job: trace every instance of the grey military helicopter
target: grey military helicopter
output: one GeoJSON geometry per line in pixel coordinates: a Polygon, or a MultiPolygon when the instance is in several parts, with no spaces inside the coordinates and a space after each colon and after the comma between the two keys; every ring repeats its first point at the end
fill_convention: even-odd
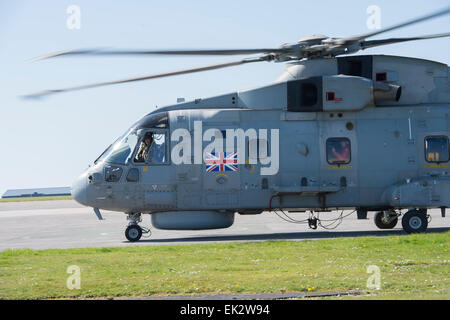
{"type": "Polygon", "coordinates": [[[57,93],[204,71],[257,62],[287,62],[285,70],[274,83],[255,89],[238,91],[214,97],[179,103],[154,110],[140,119],[103,152],[73,184],[72,195],[77,202],[93,208],[98,218],[102,220],[101,209],[127,213],[129,223],[124,234],[129,241],[136,241],[151,230],[140,225],[142,214],[150,214],[154,228],[172,230],[196,230],[226,228],[233,225],[235,214],[257,215],[265,211],[275,211],[290,222],[307,224],[314,229],[323,222],[317,213],[335,210],[355,210],[359,219],[366,219],[369,211],[375,212],[375,225],[381,229],[393,229],[401,216],[403,229],[408,233],[426,232],[428,224],[427,208],[441,208],[442,217],[450,203],[450,151],[449,147],[450,109],[450,91],[449,66],[438,62],[406,57],[382,55],[346,55],[370,48],[409,41],[448,37],[450,33],[445,33],[407,38],[371,40],[367,38],[450,13],[448,8],[387,28],[349,38],[333,38],[317,34],[277,48],[220,50],[106,50],[96,49],[65,51],[41,57],[36,60],[66,56],[97,55],[232,55],[255,54],[259,56],[204,67],[41,92],[29,96],[39,97],[57,93]],[[309,217],[300,221],[290,218],[289,213],[309,213],[309,217]]]}

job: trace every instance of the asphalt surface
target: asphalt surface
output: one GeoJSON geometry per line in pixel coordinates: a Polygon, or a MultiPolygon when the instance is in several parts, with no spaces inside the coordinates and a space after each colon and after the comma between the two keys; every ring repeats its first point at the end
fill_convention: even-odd
{"type": "MultiPolygon", "coordinates": [[[[260,215],[236,215],[234,225],[227,229],[196,231],[177,231],[159,230],[152,227],[149,215],[144,215],[142,225],[151,228],[152,234],[150,238],[142,238],[138,243],[129,243],[124,236],[124,231],[127,225],[126,215],[121,213],[101,211],[105,220],[99,222],[93,212],[92,208],[84,207],[71,200],[60,201],[41,201],[0,203],[0,251],[7,249],[29,248],[36,249],[97,247],[112,246],[130,246],[205,243],[214,243],[240,241],[288,240],[295,241],[343,237],[399,235],[405,235],[399,222],[396,228],[389,230],[378,230],[373,222],[373,216],[369,212],[368,220],[356,220],[356,213],[348,217],[334,230],[325,230],[319,227],[316,231],[309,229],[307,225],[290,223],[283,220],[273,213],[266,212],[260,215]]],[[[429,210],[432,219],[426,232],[441,232],[450,230],[450,217],[441,218],[440,210],[429,210]]],[[[330,219],[338,217],[340,212],[321,213],[321,219],[330,219]]],[[[294,218],[300,220],[307,218],[307,214],[290,214],[294,218]]]]}

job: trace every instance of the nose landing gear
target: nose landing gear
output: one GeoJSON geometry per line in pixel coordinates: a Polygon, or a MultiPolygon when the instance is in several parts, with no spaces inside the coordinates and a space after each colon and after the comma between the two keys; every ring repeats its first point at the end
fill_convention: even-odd
{"type": "Polygon", "coordinates": [[[131,242],[134,242],[139,241],[143,234],[148,235],[147,237],[151,237],[151,233],[150,229],[141,226],[140,227],[138,223],[142,222],[142,220],[141,213],[130,213],[132,214],[128,214],[127,220],[129,220],[129,222],[128,226],[125,231],[125,235],[127,239],[131,242]]]}
{"type": "MultiPolygon", "coordinates": [[[[426,209],[411,209],[405,213],[402,218],[402,226],[405,232],[409,234],[414,233],[424,233],[427,229],[429,216],[426,209]]],[[[397,224],[399,219],[400,213],[398,213],[393,210],[383,211],[375,213],[374,221],[376,225],[379,229],[390,229],[394,228],[397,224]]]]}
{"type": "Polygon", "coordinates": [[[142,235],[142,230],[140,226],[136,224],[137,225],[130,225],[126,228],[125,233],[126,238],[131,242],[139,241],[142,235]]]}

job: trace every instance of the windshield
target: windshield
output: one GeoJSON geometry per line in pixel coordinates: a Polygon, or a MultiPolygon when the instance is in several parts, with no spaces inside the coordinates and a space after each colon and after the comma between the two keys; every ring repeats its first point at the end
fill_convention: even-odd
{"type": "Polygon", "coordinates": [[[94,165],[95,164],[100,161],[104,161],[105,160],[112,163],[121,164],[125,164],[127,160],[130,156],[134,149],[138,140],[136,134],[133,130],[144,128],[168,128],[169,123],[168,116],[168,112],[159,112],[154,114],[149,114],[143,117],[133,124],[130,129],[129,129],[112,144],[94,161],[94,165]]]}
{"type": "Polygon", "coordinates": [[[130,158],[133,152],[138,140],[137,134],[136,134],[135,130],[130,130],[122,136],[106,150],[103,153],[95,162],[102,161],[104,160],[111,163],[120,164],[126,164],[128,159],[130,158]]]}

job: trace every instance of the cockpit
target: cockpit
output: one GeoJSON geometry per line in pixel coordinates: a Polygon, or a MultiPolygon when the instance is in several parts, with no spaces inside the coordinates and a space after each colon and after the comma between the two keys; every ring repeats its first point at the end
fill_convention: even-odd
{"type": "Polygon", "coordinates": [[[139,164],[163,164],[168,162],[168,148],[167,144],[169,123],[168,122],[168,113],[164,112],[146,116],[134,124],[121,136],[102,153],[94,163],[103,162],[119,165],[127,165],[132,163],[139,164]]]}
{"type": "MultiPolygon", "coordinates": [[[[169,121],[167,112],[158,112],[158,113],[146,115],[134,124],[122,135],[114,142],[95,160],[94,165],[81,175],[72,185],[72,195],[76,201],[86,205],[105,208],[111,205],[111,192],[113,185],[120,186],[120,181],[126,184],[139,182],[142,178],[143,172],[147,172],[148,167],[165,166],[169,164],[169,121]]],[[[120,207],[116,197],[114,204],[115,208],[120,207]]]]}

